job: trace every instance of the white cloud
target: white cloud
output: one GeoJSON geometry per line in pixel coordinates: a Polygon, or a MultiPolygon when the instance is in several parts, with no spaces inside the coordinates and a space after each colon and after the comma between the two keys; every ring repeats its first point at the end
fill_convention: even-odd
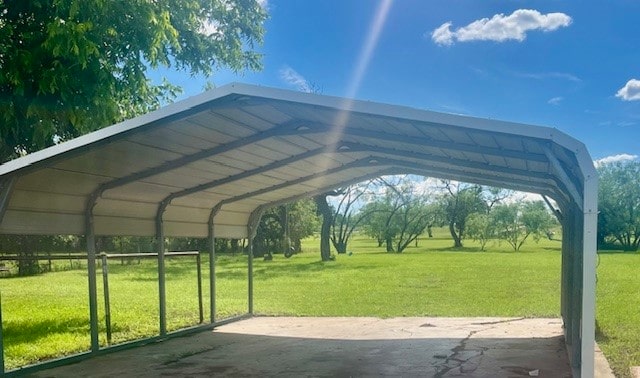
{"type": "Polygon", "coordinates": [[[556,97],[554,97],[550,99],[547,101],[548,103],[549,104],[557,106],[558,105],[564,100],[564,98],[560,96],[556,97]]]}
{"type": "Polygon", "coordinates": [[[300,74],[289,66],[284,66],[279,72],[280,77],[283,81],[289,85],[294,87],[298,90],[303,92],[310,93],[312,92],[312,87],[310,83],[300,74]]]}
{"type": "Polygon", "coordinates": [[[581,82],[582,80],[576,76],[572,74],[563,72],[553,72],[531,73],[525,73],[519,72],[521,73],[514,73],[515,75],[520,77],[534,79],[539,80],[554,79],[558,79],[570,81],[575,82],[581,82]]]}
{"type": "Polygon", "coordinates": [[[620,98],[626,101],[633,101],[640,100],[640,80],[632,79],[627,82],[623,88],[622,88],[616,93],[616,97],[620,98]]]}
{"type": "Polygon", "coordinates": [[[501,201],[501,203],[506,204],[511,204],[521,202],[534,202],[543,200],[542,195],[535,193],[517,191],[513,191],[510,196],[501,201]]]}
{"type": "Polygon", "coordinates": [[[449,45],[453,44],[453,40],[455,39],[455,35],[450,29],[452,22],[447,22],[442,25],[434,30],[431,34],[431,38],[436,44],[443,45],[449,45]]]}
{"type": "Polygon", "coordinates": [[[455,41],[462,42],[484,40],[502,42],[508,40],[512,40],[523,41],[526,37],[527,32],[534,30],[551,31],[570,25],[572,21],[571,17],[563,13],[554,13],[542,14],[536,10],[524,9],[518,9],[509,15],[499,14],[494,15],[491,19],[485,18],[475,21],[466,26],[451,30],[452,22],[448,22],[435,29],[431,34],[431,38],[436,44],[443,45],[452,45],[455,41]]]}
{"type": "Polygon", "coordinates": [[[598,159],[594,161],[596,167],[606,164],[625,161],[634,160],[638,159],[638,155],[633,155],[624,153],[624,154],[613,155],[598,159]]]}
{"type": "MultiPolygon", "coordinates": [[[[218,21],[207,18],[202,20],[202,22],[198,32],[207,36],[210,36],[217,39],[222,39],[222,33],[220,29],[220,24],[218,21]]],[[[258,5],[264,10],[268,12],[269,8],[268,0],[257,0],[258,5]]],[[[233,5],[227,2],[225,6],[227,10],[233,9],[233,5]]]]}
{"type": "Polygon", "coordinates": [[[219,26],[221,25],[216,21],[204,20],[198,32],[207,36],[218,37],[221,32],[219,26]]]}
{"type": "Polygon", "coordinates": [[[415,187],[417,192],[423,195],[429,195],[440,190],[441,190],[441,186],[440,179],[435,178],[431,177],[423,177],[423,180],[415,182],[415,187]]]}

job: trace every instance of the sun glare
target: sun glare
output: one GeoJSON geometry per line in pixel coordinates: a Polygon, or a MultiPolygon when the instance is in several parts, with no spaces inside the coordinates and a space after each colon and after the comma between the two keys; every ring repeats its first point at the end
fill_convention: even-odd
{"type": "MultiPolygon", "coordinates": [[[[346,99],[342,105],[343,110],[338,113],[332,125],[332,131],[329,136],[329,144],[337,143],[341,138],[344,130],[349,120],[349,115],[353,105],[353,99],[358,91],[365,75],[387,19],[393,0],[382,0],[379,4],[372,19],[363,45],[358,56],[354,71],[351,75],[351,79],[348,84],[345,96],[346,99]]],[[[325,166],[323,170],[329,168],[325,166]]]]}

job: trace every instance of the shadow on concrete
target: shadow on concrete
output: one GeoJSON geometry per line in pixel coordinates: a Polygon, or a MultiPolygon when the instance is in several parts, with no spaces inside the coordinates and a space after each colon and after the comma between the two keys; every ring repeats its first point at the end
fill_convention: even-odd
{"type": "Polygon", "coordinates": [[[536,374],[541,377],[570,377],[571,373],[560,325],[555,319],[435,318],[254,318],[222,326],[213,332],[205,332],[143,347],[117,352],[67,366],[47,370],[33,375],[45,377],[83,376],[102,377],[123,376],[232,377],[258,376],[299,377],[415,376],[426,377],[528,377],[536,374]]]}

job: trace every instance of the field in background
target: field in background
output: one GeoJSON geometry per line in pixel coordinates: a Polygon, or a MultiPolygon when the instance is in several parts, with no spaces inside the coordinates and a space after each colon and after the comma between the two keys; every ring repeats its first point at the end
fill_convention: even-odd
{"type": "Polygon", "coordinates": [[[508,250],[506,245],[493,247],[491,252],[482,252],[470,242],[465,243],[472,246],[461,251],[451,249],[452,241],[441,232],[434,238],[424,238],[401,254],[387,253],[369,238],[357,238],[350,246],[351,255],[337,255],[337,261],[323,263],[319,262],[318,239],[307,239],[303,246],[306,254],[295,256],[295,266],[278,255],[274,261],[256,268],[256,280],[265,284],[256,286],[256,310],[261,313],[306,316],[362,316],[371,315],[384,317],[399,316],[509,316],[551,317],[559,316],[560,241],[547,241],[538,245],[532,243],[517,254],[508,250]]]}
{"type": "MultiPolygon", "coordinates": [[[[473,242],[467,241],[463,250],[453,250],[451,240],[444,230],[438,230],[434,238],[424,238],[401,254],[385,253],[372,239],[356,238],[349,248],[351,255],[338,255],[336,261],[319,262],[318,240],[311,238],[304,242],[304,252],[287,259],[276,253],[273,262],[255,258],[255,313],[268,315],[327,316],[506,316],[559,317],[560,244],[559,240],[541,240],[539,244],[529,241],[520,252],[512,252],[507,245],[489,244],[487,252],[481,252],[473,242]]],[[[89,349],[86,270],[69,270],[32,277],[0,279],[5,343],[5,363],[9,369],[56,356],[89,349]]],[[[598,272],[598,341],[618,374],[625,373],[629,365],[640,365],[640,281],[636,272],[640,269],[640,254],[601,254],[598,272]]],[[[113,336],[114,343],[158,334],[157,266],[154,260],[121,264],[118,259],[109,264],[113,336]]],[[[167,281],[168,325],[170,330],[196,324],[198,320],[197,290],[194,258],[170,259],[167,264],[167,281]]],[[[246,256],[220,256],[217,262],[217,317],[222,318],[247,312],[246,256]]],[[[205,319],[209,317],[208,265],[205,257],[203,261],[203,283],[205,319]]],[[[106,344],[102,290],[102,277],[98,275],[101,343],[106,344]]]]}

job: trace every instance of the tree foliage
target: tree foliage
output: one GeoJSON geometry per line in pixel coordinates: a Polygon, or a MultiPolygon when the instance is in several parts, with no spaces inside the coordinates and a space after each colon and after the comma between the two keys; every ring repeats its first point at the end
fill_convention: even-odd
{"type": "Polygon", "coordinates": [[[366,211],[369,215],[365,224],[365,232],[378,240],[379,246],[385,244],[387,252],[402,252],[423,233],[426,228],[435,221],[436,211],[435,207],[429,204],[430,198],[418,190],[416,181],[407,176],[396,176],[379,178],[379,183],[384,187],[383,194],[376,195],[372,200],[364,206],[362,211],[366,211]]]}
{"type": "Polygon", "coordinates": [[[340,190],[341,194],[334,210],[333,221],[331,227],[331,241],[338,254],[346,253],[349,240],[356,228],[371,216],[372,212],[365,208],[358,208],[365,196],[370,195],[370,187],[373,186],[373,181],[368,181],[363,183],[352,185],[340,190]]]}
{"type": "Polygon", "coordinates": [[[282,209],[279,207],[274,207],[267,210],[262,216],[258,225],[255,236],[253,240],[253,252],[254,256],[270,256],[277,250],[282,250],[284,247],[285,227],[282,209]]]}
{"type": "Polygon", "coordinates": [[[519,251],[522,246],[529,236],[537,240],[549,234],[550,230],[555,224],[555,218],[551,215],[542,201],[529,202],[519,201],[518,202],[496,206],[491,213],[489,220],[495,228],[495,233],[501,240],[505,240],[515,251],[519,251]]]}
{"type": "Polygon", "coordinates": [[[441,211],[454,241],[454,247],[459,248],[463,246],[462,241],[465,235],[467,218],[470,214],[474,213],[487,211],[487,205],[483,198],[483,189],[480,185],[460,183],[456,183],[449,180],[441,180],[441,187],[443,194],[439,200],[441,211]]]}
{"type": "Polygon", "coordinates": [[[102,127],[155,108],[174,97],[178,88],[168,83],[152,83],[147,75],[148,68],[169,67],[208,77],[220,66],[237,71],[260,68],[260,55],[253,50],[254,44],[261,43],[266,14],[256,0],[170,0],[146,1],[60,0],[0,1],[0,111],[2,118],[0,125],[0,162],[5,161],[102,127]]]}
{"type": "MultiPolygon", "coordinates": [[[[208,78],[217,68],[225,67],[235,71],[260,68],[260,55],[254,51],[255,44],[261,43],[266,12],[256,0],[168,0],[146,1],[62,0],[31,0],[27,1],[0,1],[0,163],[154,109],[174,98],[180,89],[168,82],[153,83],[147,73],[149,68],[170,67],[208,78]]],[[[23,236],[11,239],[24,241],[26,248],[35,245],[25,241],[23,236]]],[[[35,261],[24,259],[20,263],[34,265],[35,261]]],[[[18,248],[25,257],[30,254],[18,248]]],[[[20,273],[34,270],[26,267],[20,273]]]]}
{"type": "Polygon", "coordinates": [[[482,213],[474,213],[469,215],[466,222],[466,228],[467,236],[473,240],[479,242],[481,247],[481,251],[485,250],[486,245],[490,239],[494,238],[496,233],[496,228],[489,214],[484,212],[482,213]]]}
{"type": "Polygon", "coordinates": [[[256,234],[254,241],[254,254],[260,256],[267,255],[271,256],[272,252],[283,252],[292,248],[297,252],[301,252],[301,240],[306,237],[310,236],[318,228],[319,220],[315,213],[316,209],[312,200],[308,199],[304,199],[288,204],[274,207],[269,209],[262,215],[256,234]]]}
{"type": "Polygon", "coordinates": [[[599,177],[599,193],[598,240],[601,247],[607,240],[618,243],[626,250],[637,251],[640,243],[640,162],[635,161],[604,164],[598,167],[599,177]]]}
{"type": "Polygon", "coordinates": [[[290,239],[291,247],[297,252],[301,252],[301,240],[312,235],[317,231],[320,224],[320,220],[316,213],[316,207],[314,201],[311,199],[303,199],[283,206],[287,212],[288,234],[290,239]]]}

